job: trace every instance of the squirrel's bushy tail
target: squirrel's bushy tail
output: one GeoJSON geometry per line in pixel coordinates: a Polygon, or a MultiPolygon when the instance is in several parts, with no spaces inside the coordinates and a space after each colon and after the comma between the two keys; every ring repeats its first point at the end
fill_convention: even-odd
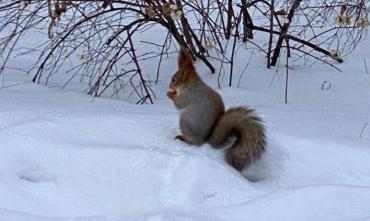
{"type": "Polygon", "coordinates": [[[226,161],[237,170],[240,171],[245,167],[255,160],[259,159],[265,148],[266,141],[265,140],[265,132],[264,127],[260,118],[256,116],[253,110],[246,107],[234,107],[226,111],[219,120],[215,126],[211,135],[209,138],[209,142],[213,147],[217,148],[227,141],[228,137],[235,135],[236,139],[235,143],[229,148],[226,151],[226,161]]]}

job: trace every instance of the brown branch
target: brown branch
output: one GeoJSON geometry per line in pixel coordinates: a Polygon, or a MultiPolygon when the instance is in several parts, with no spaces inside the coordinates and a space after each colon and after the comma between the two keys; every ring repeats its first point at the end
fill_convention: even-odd
{"type": "Polygon", "coordinates": [[[273,55],[271,59],[271,66],[275,66],[277,62],[278,57],[279,57],[282,44],[287,35],[288,30],[291,23],[296,10],[299,6],[301,2],[301,0],[294,0],[293,2],[290,10],[287,17],[288,22],[283,25],[280,35],[276,44],[276,46],[273,55]]]}
{"type": "Polygon", "coordinates": [[[252,33],[253,27],[253,22],[251,17],[249,13],[248,14],[247,4],[247,0],[241,0],[242,4],[242,8],[241,8],[243,16],[243,25],[244,31],[243,38],[243,42],[245,42],[249,39],[253,39],[253,31],[252,33]]]}
{"type": "MultiPolygon", "coordinates": [[[[303,44],[309,47],[330,57],[340,63],[344,62],[343,61],[343,59],[335,57],[332,56],[330,52],[324,49],[319,46],[312,43],[303,39],[287,34],[285,37],[290,40],[292,40],[303,44]]],[[[270,33],[270,31],[269,29],[257,26],[254,26],[253,29],[256,30],[266,32],[266,33],[270,33]]],[[[277,31],[274,30],[273,33],[277,35],[281,35],[281,32],[277,31]]]]}
{"type": "Polygon", "coordinates": [[[228,1],[227,18],[227,24],[225,33],[225,37],[226,39],[230,39],[231,32],[232,26],[232,19],[234,14],[233,7],[233,0],[226,0],[228,1]]]}

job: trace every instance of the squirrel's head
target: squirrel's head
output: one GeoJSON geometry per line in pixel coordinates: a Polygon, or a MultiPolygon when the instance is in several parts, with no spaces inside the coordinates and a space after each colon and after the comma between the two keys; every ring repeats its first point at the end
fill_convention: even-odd
{"type": "Polygon", "coordinates": [[[172,77],[171,80],[170,84],[170,88],[174,90],[179,89],[183,87],[188,83],[195,78],[199,78],[194,67],[192,57],[185,49],[181,49],[178,60],[178,69],[172,77]]]}

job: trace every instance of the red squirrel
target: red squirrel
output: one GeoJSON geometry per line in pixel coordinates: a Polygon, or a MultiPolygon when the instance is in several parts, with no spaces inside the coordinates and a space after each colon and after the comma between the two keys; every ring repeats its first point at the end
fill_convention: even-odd
{"type": "Polygon", "coordinates": [[[241,171],[255,160],[259,159],[265,150],[266,141],[265,134],[265,130],[261,118],[256,115],[253,110],[246,107],[234,107],[229,109],[225,112],[224,104],[220,95],[214,90],[204,83],[198,74],[193,64],[192,57],[183,49],[181,49],[178,61],[178,69],[172,77],[167,95],[174,103],[176,107],[180,112],[180,129],[182,134],[175,137],[175,138],[194,145],[200,145],[208,141],[213,148],[221,148],[230,136],[235,136],[236,140],[232,146],[226,150],[226,162],[237,170],[241,171]]]}

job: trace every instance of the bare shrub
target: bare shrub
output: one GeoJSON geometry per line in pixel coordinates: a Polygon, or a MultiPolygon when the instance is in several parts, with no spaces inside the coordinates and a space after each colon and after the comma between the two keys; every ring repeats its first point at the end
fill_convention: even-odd
{"type": "Polygon", "coordinates": [[[267,67],[275,66],[283,50],[291,58],[311,57],[313,62],[321,61],[334,67],[333,61],[343,63],[343,56],[351,52],[366,33],[368,25],[369,0],[338,1],[266,0],[237,1],[229,0],[146,0],[142,1],[106,0],[90,0],[86,1],[66,0],[2,0],[0,4],[0,55],[3,62],[0,73],[4,71],[9,61],[17,50],[17,43],[36,30],[49,36],[45,43],[26,49],[38,52],[38,59],[27,72],[33,73],[33,82],[48,84],[52,78],[68,68],[65,72],[71,74],[66,84],[77,78],[88,83],[87,93],[94,96],[100,96],[104,94],[117,95],[125,88],[131,88],[131,93],[138,95],[138,103],[153,103],[154,93],[150,85],[158,82],[162,57],[167,55],[178,45],[188,49],[195,58],[199,59],[214,73],[215,69],[211,62],[222,62],[222,67],[228,69],[230,87],[233,81],[234,65],[238,50],[251,50],[266,54],[267,67]],[[163,33],[151,40],[139,40],[141,32],[150,32],[153,27],[161,27],[163,33]],[[158,62],[157,73],[144,73],[142,63],[151,59],[158,62]],[[139,45],[149,45],[156,50],[139,50],[139,45]],[[79,58],[79,62],[71,62],[76,54],[79,58]]]}

